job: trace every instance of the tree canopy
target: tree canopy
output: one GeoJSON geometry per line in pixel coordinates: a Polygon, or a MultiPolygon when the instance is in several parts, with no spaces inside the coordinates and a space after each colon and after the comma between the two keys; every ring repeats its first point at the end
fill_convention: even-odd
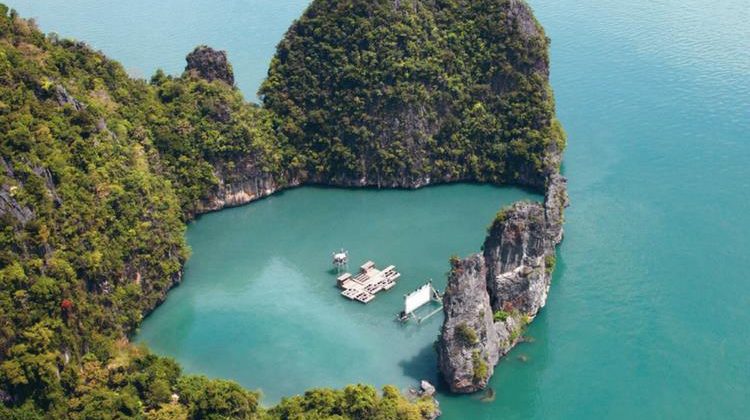
{"type": "Polygon", "coordinates": [[[366,184],[382,186],[412,186],[420,180],[446,181],[467,180],[498,183],[517,183],[542,189],[548,167],[544,155],[561,146],[565,139],[554,117],[554,100],[548,84],[548,39],[524,2],[516,0],[402,0],[315,0],[280,43],[266,80],[260,90],[264,105],[275,114],[277,128],[303,156],[305,170],[323,180],[363,180],[366,184]]]}

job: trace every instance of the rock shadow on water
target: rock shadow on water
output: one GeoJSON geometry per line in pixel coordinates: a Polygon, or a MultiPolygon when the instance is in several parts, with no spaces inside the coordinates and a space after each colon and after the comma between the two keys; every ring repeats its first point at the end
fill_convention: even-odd
{"type": "Polygon", "coordinates": [[[404,374],[418,382],[422,380],[426,380],[433,384],[438,384],[437,363],[437,356],[432,344],[431,344],[424,347],[415,355],[411,358],[400,361],[398,364],[402,369],[404,374]]]}

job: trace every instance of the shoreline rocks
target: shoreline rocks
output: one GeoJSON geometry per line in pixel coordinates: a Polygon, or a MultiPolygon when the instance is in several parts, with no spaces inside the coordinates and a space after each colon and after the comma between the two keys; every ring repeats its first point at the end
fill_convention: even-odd
{"type": "Polygon", "coordinates": [[[442,414],[439,401],[435,398],[436,392],[436,387],[426,380],[421,380],[418,388],[411,387],[408,391],[403,394],[410,400],[408,401],[414,402],[421,399],[422,400],[429,399],[433,405],[433,410],[430,412],[423,412],[422,415],[424,420],[434,420],[440,417],[442,414]]]}
{"type": "Polygon", "coordinates": [[[546,303],[555,261],[555,251],[563,236],[563,210],[568,204],[565,178],[554,172],[549,178],[544,203],[519,202],[500,212],[490,228],[481,254],[476,254],[465,259],[453,261],[444,299],[445,319],[437,345],[439,370],[453,393],[470,393],[485,389],[497,362],[521,340],[523,329],[546,303]]]}

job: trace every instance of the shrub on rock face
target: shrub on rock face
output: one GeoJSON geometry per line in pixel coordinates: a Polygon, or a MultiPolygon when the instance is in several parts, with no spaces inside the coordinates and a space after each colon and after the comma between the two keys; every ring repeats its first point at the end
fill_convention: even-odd
{"type": "Polygon", "coordinates": [[[472,353],[472,357],[473,377],[475,382],[480,383],[486,380],[488,375],[488,365],[481,356],[479,350],[474,350],[472,353]]]}
{"type": "Polygon", "coordinates": [[[548,274],[550,274],[554,271],[556,264],[556,255],[552,254],[551,254],[545,257],[545,269],[548,274]]]}
{"type": "Polygon", "coordinates": [[[503,310],[499,310],[495,312],[493,317],[496,322],[500,321],[503,322],[510,316],[510,313],[503,310]]]}
{"type": "Polygon", "coordinates": [[[461,323],[463,324],[458,325],[456,329],[456,333],[460,340],[467,345],[474,345],[478,343],[479,339],[474,329],[469,326],[465,323],[461,323]]]}

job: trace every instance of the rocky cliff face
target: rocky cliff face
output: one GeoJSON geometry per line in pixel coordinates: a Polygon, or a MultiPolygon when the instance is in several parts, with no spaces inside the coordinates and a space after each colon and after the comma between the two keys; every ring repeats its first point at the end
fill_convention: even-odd
{"type": "MultiPolygon", "coordinates": [[[[22,225],[24,225],[34,218],[34,213],[30,208],[19,203],[15,197],[15,191],[19,188],[8,183],[4,183],[0,188],[0,217],[8,215],[16,220],[22,225]]],[[[0,156],[0,170],[4,170],[4,174],[9,180],[13,180],[21,185],[20,181],[16,179],[12,169],[2,156],[0,156]]]]}
{"type": "Polygon", "coordinates": [[[545,275],[545,257],[554,250],[547,247],[546,223],[543,206],[537,203],[521,202],[500,213],[494,222],[485,241],[484,254],[487,269],[486,286],[495,310],[504,310],[508,312],[515,310],[533,316],[546,300],[548,280],[545,275]]]}
{"type": "Polygon", "coordinates": [[[298,186],[301,182],[293,178],[289,179],[280,179],[272,174],[261,171],[252,159],[246,159],[241,161],[231,169],[221,166],[216,166],[214,170],[218,183],[211,193],[204,199],[199,202],[195,213],[200,214],[220,210],[224,208],[240,206],[270,195],[284,188],[298,186]]]}
{"type": "Polygon", "coordinates": [[[221,80],[232,86],[234,85],[234,78],[232,66],[228,63],[226,51],[218,51],[206,46],[199,46],[186,57],[187,65],[185,71],[194,73],[199,77],[208,81],[221,80]]]}
{"type": "MultiPolygon", "coordinates": [[[[320,176],[312,176],[303,173],[294,175],[288,174],[282,177],[260,171],[252,164],[248,163],[239,165],[231,170],[225,168],[215,167],[214,173],[218,181],[217,185],[197,206],[194,214],[201,214],[220,210],[224,208],[240,206],[271,195],[284,189],[307,185],[321,185],[346,188],[362,188],[366,187],[383,188],[396,188],[417,189],[434,183],[428,178],[408,178],[382,183],[364,178],[360,179],[342,177],[330,179],[320,176]]],[[[443,183],[452,181],[439,181],[443,183]]]]}
{"type": "Polygon", "coordinates": [[[439,369],[453,392],[465,393],[474,392],[485,387],[499,358],[508,352],[520,340],[523,327],[533,319],[546,302],[555,258],[555,247],[563,239],[562,214],[568,203],[565,179],[557,173],[549,177],[544,204],[524,202],[518,203],[500,212],[490,229],[484,244],[484,252],[456,262],[446,288],[444,312],[445,318],[438,344],[439,369]],[[458,331],[466,332],[468,327],[475,332],[476,340],[464,340],[458,331]]]}
{"type": "Polygon", "coordinates": [[[496,332],[493,324],[492,311],[485,284],[486,268],[484,258],[478,254],[461,261],[455,261],[452,268],[444,302],[444,311],[450,315],[443,327],[444,343],[438,350],[441,371],[453,379],[453,389],[459,392],[485,385],[499,356],[498,349],[493,343],[496,339],[496,332]]]}
{"type": "MultiPolygon", "coordinates": [[[[198,204],[196,213],[200,214],[220,210],[224,208],[240,206],[270,195],[285,188],[295,187],[303,185],[321,185],[350,188],[364,187],[417,189],[431,185],[459,182],[477,182],[478,180],[467,177],[454,178],[447,176],[440,178],[425,176],[407,176],[387,181],[374,179],[341,177],[333,178],[301,172],[280,177],[261,171],[252,159],[247,159],[231,169],[217,166],[214,171],[219,183],[209,196],[198,204]]],[[[551,240],[558,244],[562,238],[562,209],[567,206],[566,179],[555,172],[548,178],[546,190],[547,198],[540,217],[549,220],[549,227],[545,229],[551,240]]],[[[559,165],[559,158],[547,157],[548,166],[551,170],[559,165]]],[[[522,185],[534,188],[542,188],[535,180],[530,180],[522,185]]]]}

